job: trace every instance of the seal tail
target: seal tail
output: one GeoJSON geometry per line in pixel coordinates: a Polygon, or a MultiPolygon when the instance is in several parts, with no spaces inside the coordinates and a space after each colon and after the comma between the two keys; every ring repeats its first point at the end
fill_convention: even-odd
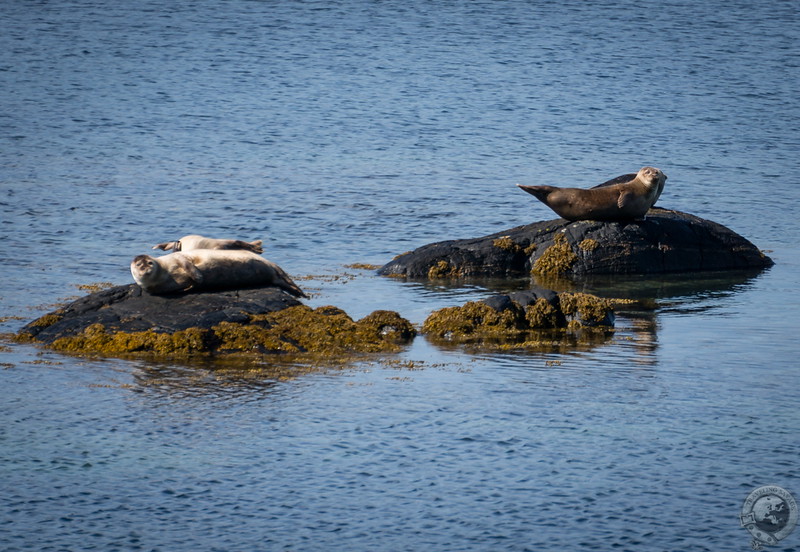
{"type": "Polygon", "coordinates": [[[249,244],[252,248],[251,250],[255,253],[259,254],[263,253],[262,240],[254,240],[256,241],[249,242],[249,244]]]}
{"type": "Polygon", "coordinates": [[[309,296],[302,291],[296,284],[287,277],[287,281],[279,283],[278,286],[282,289],[294,296],[304,298],[309,298],[309,296]]]}
{"type": "Polygon", "coordinates": [[[528,186],[517,184],[519,188],[535,197],[540,201],[547,204],[547,197],[557,188],[550,186],[528,186]]]}
{"type": "Polygon", "coordinates": [[[283,269],[275,265],[277,276],[274,280],[275,285],[294,296],[304,298],[309,298],[309,296],[302,291],[283,269]]]}
{"type": "Polygon", "coordinates": [[[240,240],[235,240],[228,249],[240,249],[250,251],[254,253],[259,254],[263,253],[262,240],[256,240],[251,242],[247,242],[240,240]]]}
{"type": "Polygon", "coordinates": [[[152,249],[169,250],[176,250],[176,251],[180,249],[179,244],[181,243],[178,241],[171,242],[167,242],[158,244],[152,247],[152,249]]]}

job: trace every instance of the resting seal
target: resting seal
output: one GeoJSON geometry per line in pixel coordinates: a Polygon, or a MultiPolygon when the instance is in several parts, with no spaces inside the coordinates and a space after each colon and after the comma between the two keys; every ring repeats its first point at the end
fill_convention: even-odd
{"type": "Polygon", "coordinates": [[[531,186],[517,185],[523,190],[533,195],[566,220],[591,220],[612,221],[629,220],[642,218],[658,199],[663,189],[667,176],[655,167],[644,167],[635,175],[623,175],[591,189],[571,188],[562,188],[551,186],[531,186]]]}
{"type": "Polygon", "coordinates": [[[199,249],[228,250],[236,250],[240,249],[254,252],[259,254],[263,252],[262,244],[262,240],[247,242],[240,240],[207,238],[199,235],[187,235],[176,241],[161,243],[153,246],[153,249],[180,251],[187,251],[199,249]]]}
{"type": "Polygon", "coordinates": [[[279,266],[250,251],[234,250],[215,250],[201,249],[187,252],[177,252],[156,258],[146,255],[138,255],[131,263],[131,273],[137,284],[150,294],[163,294],[202,289],[233,289],[258,286],[276,286],[297,297],[308,297],[279,266]]]}

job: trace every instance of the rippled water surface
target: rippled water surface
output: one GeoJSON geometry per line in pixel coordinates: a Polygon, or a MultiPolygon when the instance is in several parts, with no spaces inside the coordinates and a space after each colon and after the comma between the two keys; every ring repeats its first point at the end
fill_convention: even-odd
{"type": "MultiPolygon", "coordinates": [[[[312,293],[309,305],[339,305],[354,317],[387,307],[420,324],[432,310],[528,285],[526,280],[427,283],[381,278],[351,263],[383,264],[395,255],[433,241],[483,235],[553,216],[514,183],[590,186],[651,163],[670,175],[660,203],[723,223],[765,249],[777,264],[764,273],[591,280],[575,284],[593,293],[641,298],[650,307],[620,312],[613,337],[566,353],[487,353],[435,346],[420,338],[396,357],[358,359],[345,366],[216,362],[180,364],[74,358],[19,344],[4,344],[0,357],[0,547],[4,550],[744,550],[751,545],[737,518],[748,492],[764,484],[782,485],[800,498],[797,316],[800,311],[796,163],[800,153],[799,11],[795,2],[469,2],[353,2],[20,0],[0,3],[0,317],[0,331],[12,332],[67,298],[81,295],[80,283],[129,283],[128,261],[157,243],[191,233],[264,240],[266,253],[312,293]]],[[[780,544],[786,549],[800,549],[797,532],[780,544]]]]}

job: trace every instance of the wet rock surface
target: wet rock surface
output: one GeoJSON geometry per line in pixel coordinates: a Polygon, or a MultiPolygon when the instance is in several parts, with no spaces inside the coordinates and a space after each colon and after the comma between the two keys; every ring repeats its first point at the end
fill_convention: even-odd
{"type": "Polygon", "coordinates": [[[748,240],[722,225],[690,214],[653,207],[644,220],[627,222],[571,221],[557,219],[521,226],[479,238],[451,240],[429,244],[398,256],[378,270],[380,275],[416,278],[448,278],[478,276],[517,276],[535,272],[542,275],[565,276],[588,274],[652,274],[770,267],[774,262],[748,240]]]}

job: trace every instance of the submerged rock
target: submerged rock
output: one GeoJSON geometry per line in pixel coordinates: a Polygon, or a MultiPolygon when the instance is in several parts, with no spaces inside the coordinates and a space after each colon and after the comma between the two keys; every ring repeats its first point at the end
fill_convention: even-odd
{"type": "Polygon", "coordinates": [[[273,287],[157,296],[143,293],[139,286],[132,284],[98,292],[79,299],[26,325],[18,333],[18,339],[40,341],[59,351],[92,354],[122,355],[142,354],[168,357],[215,353],[313,353],[336,355],[345,353],[394,351],[414,336],[415,330],[409,322],[393,311],[377,311],[355,322],[343,311],[335,307],[310,308],[282,290],[273,287]]]}
{"type": "Polygon", "coordinates": [[[571,221],[561,219],[539,222],[514,228],[479,238],[444,241],[423,246],[413,251],[400,255],[379,269],[380,275],[430,279],[475,276],[516,276],[531,273],[546,276],[568,276],[588,274],[652,274],[770,267],[774,262],[746,239],[722,225],[683,212],[652,208],[644,220],[627,222],[571,221]]]}

